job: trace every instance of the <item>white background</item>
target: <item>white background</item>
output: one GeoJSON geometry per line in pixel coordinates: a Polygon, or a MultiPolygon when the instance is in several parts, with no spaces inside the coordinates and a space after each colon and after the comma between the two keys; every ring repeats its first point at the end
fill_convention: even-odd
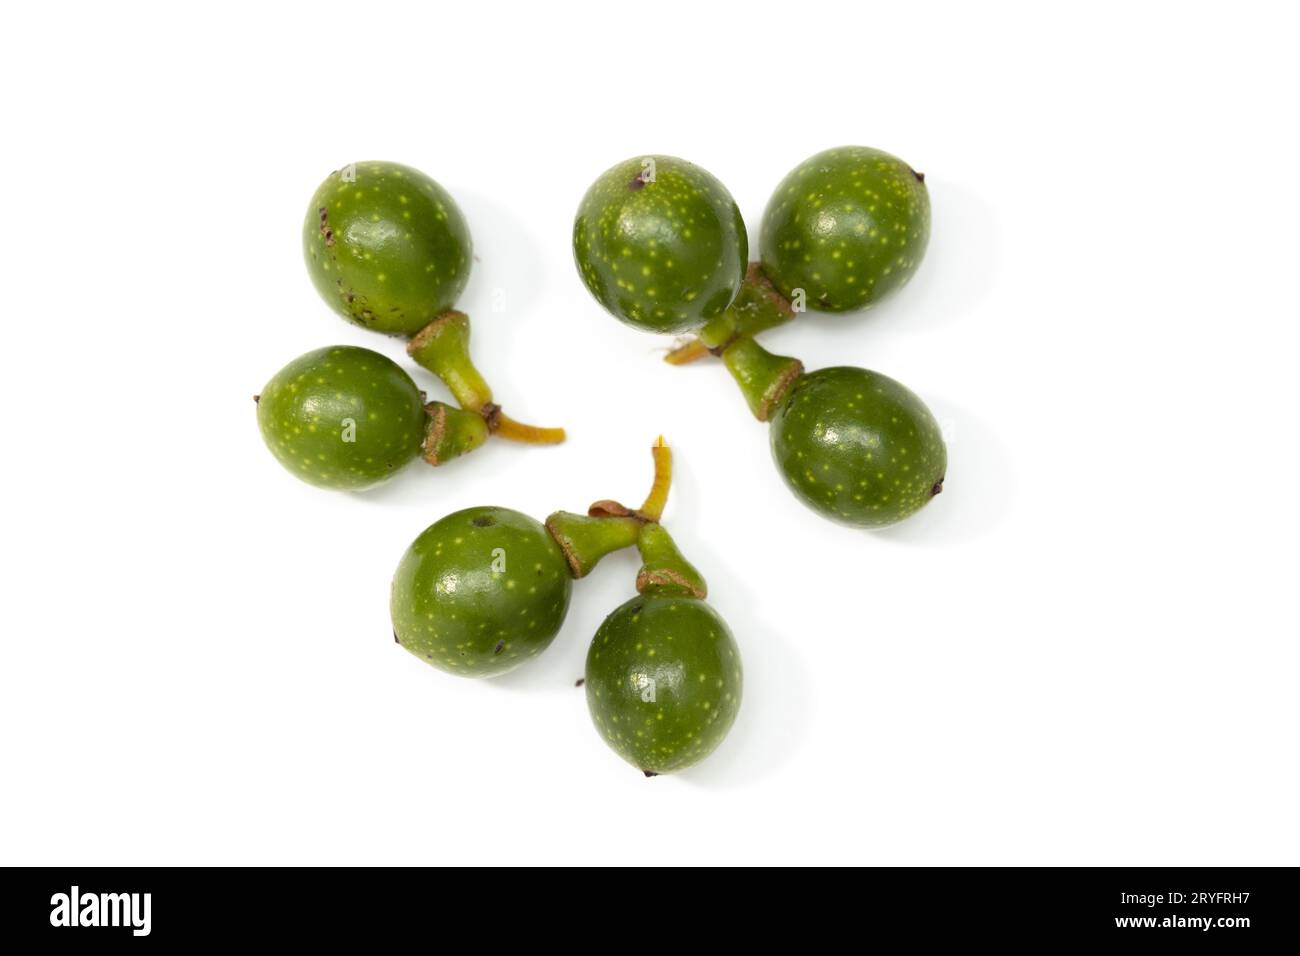
{"type": "Polygon", "coordinates": [[[6,863],[813,863],[1297,864],[1298,854],[1296,543],[1297,185],[1295,14],[1262,4],[890,5],[796,3],[405,6],[355,3],[12,7],[5,17],[0,259],[3,263],[3,591],[0,657],[0,860],[6,863]],[[926,173],[934,208],[930,252],[910,286],[883,307],[848,321],[809,317],[767,336],[768,346],[817,366],[860,363],[898,378],[924,397],[947,428],[951,464],[943,496],[908,523],[874,535],[830,525],[788,494],[769,458],[768,439],[717,362],[676,370],[659,361],[667,342],[618,324],[589,299],[570,260],[571,217],[589,181],[614,162],[653,151],[691,158],[728,184],[752,229],[778,179],[812,152],[849,142],[888,149],[926,173]],[[708,582],[746,657],[745,703],[731,737],[709,761],[678,777],[647,780],[604,747],[573,684],[601,618],[634,592],[635,555],[620,553],[575,587],[572,613],[550,651],[496,682],[465,682],[425,666],[391,641],[387,582],[403,549],[424,526],[456,508],[495,503],[536,515],[644,493],[659,432],[677,449],[678,477],[666,521],[708,582]],[[316,296],[300,259],[299,224],[317,181],[352,159],[396,159],[427,171],[451,191],[471,222],[478,260],[466,297],[479,363],[515,417],[570,428],[566,446],[539,450],[498,442],[437,472],[417,463],[373,494],[319,492],[285,474],[260,443],[251,396],[293,356],[332,342],[370,346],[408,365],[400,343],[346,325],[316,296]]]}

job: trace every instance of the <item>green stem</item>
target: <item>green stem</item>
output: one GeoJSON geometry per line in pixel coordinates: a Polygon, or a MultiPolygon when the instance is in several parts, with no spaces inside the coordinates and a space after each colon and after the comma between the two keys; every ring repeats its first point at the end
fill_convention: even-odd
{"type": "Polygon", "coordinates": [[[468,346],[470,334],[469,317],[464,313],[450,309],[417,332],[408,345],[408,353],[418,363],[443,381],[462,408],[477,412],[492,403],[492,391],[470,359],[468,346]]]}
{"type": "Polygon", "coordinates": [[[564,554],[573,578],[581,578],[588,574],[605,555],[636,544],[643,523],[635,517],[591,517],[559,510],[547,518],[545,526],[564,554]]]}
{"type": "Polygon", "coordinates": [[[760,421],[768,421],[776,408],[803,372],[803,365],[798,359],[775,355],[765,349],[753,338],[741,337],[733,341],[722,353],[723,361],[744,395],[752,413],[760,421]]]}
{"type": "Polygon", "coordinates": [[[652,487],[639,512],[640,516],[649,521],[658,522],[661,518],[670,491],[672,474],[672,453],[661,435],[651,450],[654,462],[654,479],[652,487]]]}
{"type": "Polygon", "coordinates": [[[796,314],[790,302],[772,285],[763,272],[760,263],[754,262],[749,265],[747,273],[736,299],[724,313],[707,324],[699,331],[698,338],[670,352],[666,359],[671,364],[685,364],[703,356],[707,352],[718,354],[738,338],[749,337],[789,321],[796,314]]]}
{"type": "Polygon", "coordinates": [[[419,364],[443,381],[462,408],[479,414],[484,420],[489,432],[514,441],[531,444],[555,444],[565,441],[565,431],[559,428],[545,428],[523,424],[505,415],[492,400],[492,391],[473,363],[469,355],[470,321],[465,313],[450,309],[436,318],[413,336],[407,347],[408,354],[419,364]]]}
{"type": "Polygon", "coordinates": [[[643,565],[638,574],[636,584],[638,592],[645,595],[678,596],[703,599],[707,596],[707,585],[701,573],[685,559],[668,532],[660,524],[650,523],[642,527],[636,543],[643,560],[643,565]]]}
{"type": "MultiPolygon", "coordinates": [[[[601,500],[591,505],[586,516],[563,511],[553,513],[546,521],[546,527],[563,552],[575,579],[583,577],[607,554],[642,542],[646,537],[645,528],[657,527],[670,491],[672,476],[672,456],[671,451],[661,435],[651,450],[654,463],[654,481],[640,511],[633,511],[615,500],[601,500]]],[[[677,563],[671,561],[671,552],[676,550],[664,533],[668,548],[659,543],[659,537],[652,532],[647,545],[655,555],[664,555],[663,567],[670,570],[679,566],[689,569],[695,575],[686,579],[693,582],[699,575],[677,555],[677,563]]]]}
{"type": "Polygon", "coordinates": [[[427,416],[424,441],[422,447],[424,459],[431,465],[438,466],[478,447],[487,439],[489,432],[487,423],[481,415],[460,409],[442,402],[433,402],[424,406],[427,416]]]}

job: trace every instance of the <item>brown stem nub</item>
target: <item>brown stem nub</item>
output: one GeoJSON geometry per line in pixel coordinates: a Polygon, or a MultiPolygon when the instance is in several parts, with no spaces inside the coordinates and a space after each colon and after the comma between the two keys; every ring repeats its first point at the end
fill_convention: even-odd
{"type": "Polygon", "coordinates": [[[623,517],[638,517],[637,513],[616,501],[608,499],[604,499],[589,505],[588,516],[594,518],[623,517]]]}
{"type": "Polygon", "coordinates": [[[638,593],[665,593],[691,597],[698,600],[707,598],[707,589],[702,580],[672,569],[650,569],[643,567],[639,572],[635,582],[638,593]]]}
{"type": "Polygon", "coordinates": [[[651,449],[654,462],[654,477],[651,489],[640,509],[633,510],[615,500],[602,499],[589,506],[588,516],[594,518],[633,518],[642,523],[657,524],[660,520],[669,495],[672,477],[672,453],[660,435],[655,444],[651,449]]]}

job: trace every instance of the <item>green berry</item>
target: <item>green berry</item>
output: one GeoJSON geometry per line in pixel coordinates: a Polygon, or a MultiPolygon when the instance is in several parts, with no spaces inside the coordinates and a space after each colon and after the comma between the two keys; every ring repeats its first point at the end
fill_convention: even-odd
{"type": "Polygon", "coordinates": [[[799,165],[778,185],[763,215],[760,244],[763,269],[768,278],[789,299],[802,289],[808,307],[828,312],[844,312],[870,307],[907,283],[921,261],[928,242],[930,226],[930,203],[923,177],[904,162],[884,152],[866,147],[842,147],[821,152],[799,165]]]}
{"type": "Polygon", "coordinates": [[[405,371],[383,355],[364,348],[335,345],[307,353],[285,366],[266,384],[258,398],[257,417],[264,441],[283,466],[302,480],[321,487],[340,489],[361,489],[382,482],[420,453],[426,418],[419,389],[405,371]]]}
{"type": "Polygon", "coordinates": [[[613,750],[648,775],[673,772],[689,767],[708,756],[726,736],[740,707],[743,679],[739,650],[726,623],[707,603],[687,597],[642,595],[625,603],[607,617],[594,637],[587,656],[584,684],[590,711],[596,728],[613,750]]]}
{"type": "Polygon", "coordinates": [[[479,677],[504,673],[543,651],[555,637],[567,613],[573,583],[563,553],[542,524],[519,512],[499,507],[474,507],[448,515],[427,528],[409,547],[398,566],[392,584],[390,608],[395,639],[407,650],[436,667],[457,675],[479,677]]]}
{"type": "Polygon", "coordinates": [[[785,480],[795,494],[816,511],[847,524],[863,527],[878,527],[898,522],[921,508],[941,491],[947,463],[946,450],[938,424],[923,402],[903,385],[879,373],[853,367],[833,367],[806,374],[796,381],[770,421],[773,455],[785,480]]]}
{"type": "Polygon", "coordinates": [[[674,333],[696,328],[721,314],[736,297],[745,274],[749,245],[741,213],[726,188],[706,170],[675,157],[653,156],[626,160],[603,173],[583,196],[573,227],[573,245],[576,263],[584,283],[600,304],[622,321],[650,332],[674,333]]]}
{"type": "Polygon", "coordinates": [[[468,281],[472,260],[472,244],[468,226],[452,197],[430,177],[410,167],[388,162],[360,162],[333,173],[318,187],[307,209],[303,227],[303,246],[309,273],[319,293],[340,315],[363,327],[394,334],[412,335],[454,304],[468,281]]]}

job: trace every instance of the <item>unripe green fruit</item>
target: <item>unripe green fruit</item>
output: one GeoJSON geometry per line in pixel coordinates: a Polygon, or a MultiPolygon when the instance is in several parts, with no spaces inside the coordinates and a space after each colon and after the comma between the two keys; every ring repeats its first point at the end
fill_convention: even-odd
{"type": "Polygon", "coordinates": [[[791,490],[814,510],[843,523],[863,527],[879,527],[899,521],[920,509],[941,491],[947,465],[946,450],[938,423],[923,402],[903,385],[879,373],[852,367],[832,367],[809,373],[797,380],[772,416],[770,433],[774,459],[791,490]]]}
{"type": "Polygon", "coordinates": [[[395,639],[407,650],[436,667],[457,675],[479,677],[504,673],[543,651],[555,637],[567,613],[573,583],[562,551],[542,524],[517,511],[496,507],[474,507],[448,515],[427,528],[406,550],[392,581],[390,608],[395,639]]]}
{"type": "Polygon", "coordinates": [[[741,213],[726,188],[706,170],[675,157],[655,156],[626,160],[603,173],[582,198],[573,227],[573,248],[578,271],[591,294],[613,315],[632,326],[655,332],[674,333],[696,328],[722,313],[736,296],[747,267],[748,241],[741,213]]]}
{"type": "Polygon", "coordinates": [[[923,177],[901,160],[881,151],[864,147],[842,147],[821,152],[796,167],[777,187],[764,213],[760,241],[761,261],[766,276],[786,298],[792,298],[802,288],[808,307],[828,312],[851,311],[871,306],[906,284],[919,265],[929,240],[930,203],[923,177]]]}
{"type": "Polygon", "coordinates": [[[726,736],[739,710],[743,683],[740,653],[726,623],[706,602],[685,597],[641,595],[630,600],[611,613],[598,630],[588,652],[584,682],[588,705],[596,728],[612,749],[648,776],[685,769],[709,755],[726,736]]]}
{"type": "Polygon", "coordinates": [[[309,273],[320,295],[341,315],[360,326],[392,334],[413,334],[453,306],[468,281],[472,262],[472,244],[467,223],[451,196],[432,179],[415,169],[393,162],[360,162],[331,174],[318,188],[308,207],[303,226],[303,247],[309,273]]]}
{"type": "Polygon", "coordinates": [[[426,418],[421,393],[407,373],[385,356],[367,349],[347,346],[332,346],[309,352],[285,366],[265,386],[258,397],[257,416],[264,441],[283,466],[304,481],[324,488],[363,489],[385,480],[420,453],[426,418]]]}

